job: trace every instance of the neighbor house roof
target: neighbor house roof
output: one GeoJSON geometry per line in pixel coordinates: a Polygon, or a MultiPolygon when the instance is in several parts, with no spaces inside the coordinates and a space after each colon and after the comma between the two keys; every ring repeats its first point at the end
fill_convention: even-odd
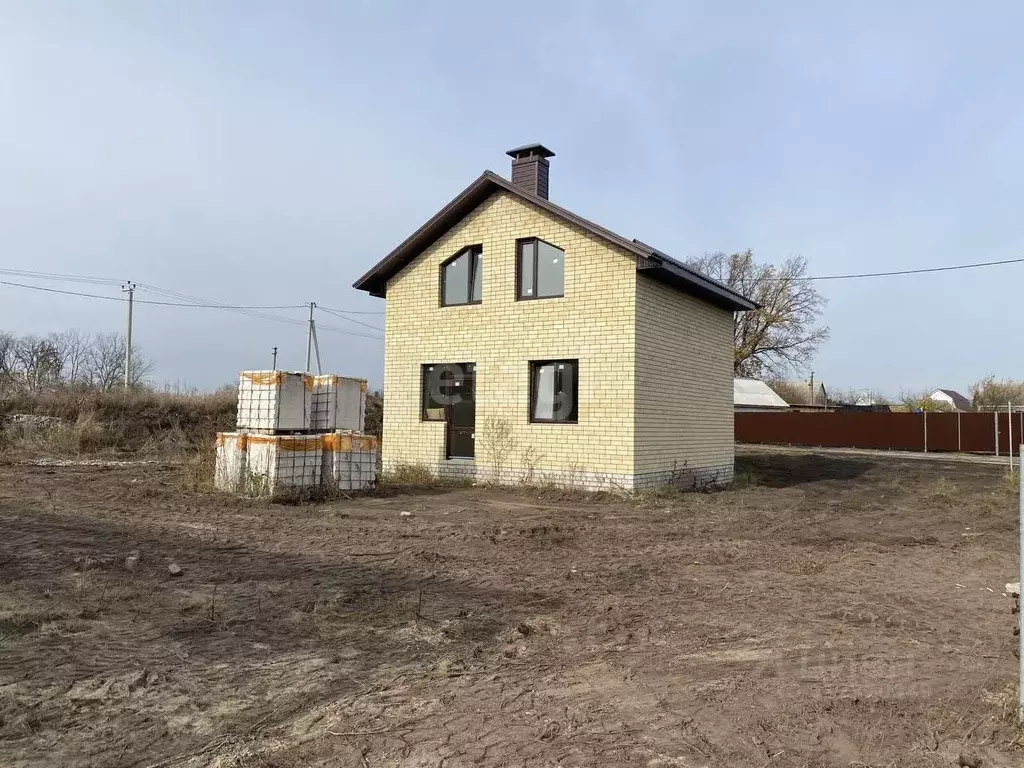
{"type": "Polygon", "coordinates": [[[789,404],[763,381],[755,379],[743,378],[735,378],[734,383],[734,407],[764,408],[777,408],[782,409],[789,408],[789,404]]]}
{"type": "Polygon", "coordinates": [[[822,404],[827,404],[828,400],[828,389],[823,381],[817,380],[813,382],[813,391],[811,388],[812,382],[805,380],[792,380],[784,382],[788,392],[789,390],[799,394],[799,398],[794,400],[790,405],[815,405],[820,400],[822,404]]]}
{"type": "Polygon", "coordinates": [[[930,395],[933,400],[935,396],[940,393],[945,395],[951,399],[954,407],[958,410],[972,410],[973,406],[971,401],[963,395],[956,391],[949,389],[938,389],[930,395]]]}
{"type": "Polygon", "coordinates": [[[757,304],[721,283],[701,274],[654,248],[639,241],[625,238],[581,217],[545,199],[529,193],[490,170],[484,173],[371,269],[354,283],[354,287],[380,297],[386,296],[386,283],[419,255],[496,191],[502,190],[629,252],[637,258],[637,271],[723,308],[738,311],[757,309],[757,304]]]}

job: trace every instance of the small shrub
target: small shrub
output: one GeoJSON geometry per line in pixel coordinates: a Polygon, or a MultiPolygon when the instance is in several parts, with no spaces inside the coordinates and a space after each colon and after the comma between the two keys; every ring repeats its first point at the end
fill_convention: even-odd
{"type": "Polygon", "coordinates": [[[74,424],[70,429],[71,446],[76,453],[92,453],[97,452],[108,445],[106,429],[99,420],[95,411],[85,411],[80,413],[74,424]]]}
{"type": "Polygon", "coordinates": [[[250,496],[263,498],[270,496],[269,487],[269,478],[265,473],[256,472],[246,469],[242,482],[242,492],[250,496]]]}
{"type": "Polygon", "coordinates": [[[569,463],[562,483],[570,495],[574,495],[583,490],[584,484],[584,469],[582,463],[577,459],[569,463]]]}
{"type": "Polygon", "coordinates": [[[664,484],[637,490],[632,493],[632,498],[642,507],[651,507],[670,511],[674,508],[672,503],[687,501],[689,497],[694,495],[690,492],[669,484],[664,484]]]}
{"type": "Polygon", "coordinates": [[[435,483],[439,480],[430,469],[423,464],[405,463],[399,463],[389,470],[380,472],[379,485],[427,485],[435,483]]]}
{"type": "Polygon", "coordinates": [[[193,451],[181,465],[181,484],[186,490],[194,492],[208,492],[214,490],[214,480],[216,464],[216,443],[213,439],[200,442],[193,451]]]}
{"type": "MultiPolygon", "coordinates": [[[[321,486],[298,488],[283,488],[270,495],[269,499],[275,503],[287,505],[298,505],[322,503],[342,499],[350,499],[355,495],[364,495],[369,491],[343,491],[333,485],[319,485],[321,486]]],[[[265,491],[252,494],[257,497],[261,498],[269,496],[265,491]]],[[[260,481],[265,484],[266,478],[261,476],[260,481]]]]}
{"type": "Polygon", "coordinates": [[[495,416],[491,416],[485,420],[480,431],[480,441],[491,464],[492,479],[496,483],[502,483],[507,462],[510,456],[517,446],[517,442],[511,422],[504,418],[495,416]]]}
{"type": "Polygon", "coordinates": [[[525,447],[521,453],[520,462],[524,472],[523,483],[529,485],[534,484],[537,465],[540,461],[541,455],[534,446],[530,445],[525,447]]]}
{"type": "Polygon", "coordinates": [[[365,408],[364,431],[379,438],[382,436],[383,408],[383,397],[381,392],[377,391],[367,393],[365,408]]]}

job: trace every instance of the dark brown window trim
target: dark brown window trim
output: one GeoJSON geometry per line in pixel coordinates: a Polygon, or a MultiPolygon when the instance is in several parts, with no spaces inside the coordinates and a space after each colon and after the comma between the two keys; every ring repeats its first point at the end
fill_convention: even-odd
{"type": "Polygon", "coordinates": [[[529,389],[528,412],[529,422],[539,424],[574,425],[578,424],[579,418],[579,359],[564,359],[532,360],[528,362],[529,389]],[[547,419],[534,417],[536,401],[536,379],[535,370],[541,366],[560,363],[573,365],[575,381],[573,391],[573,411],[575,418],[571,420],[565,419],[547,419]]]}
{"type": "MultiPolygon", "coordinates": [[[[476,300],[471,299],[465,302],[445,303],[445,287],[444,276],[446,267],[469,251],[475,256],[483,254],[483,244],[476,244],[463,247],[453,255],[441,263],[439,269],[438,297],[439,307],[451,307],[470,306],[482,304],[483,283],[481,279],[481,298],[476,300]]],[[[467,295],[471,298],[476,266],[476,259],[472,257],[468,274],[468,286],[467,295]]]]}
{"type": "MultiPolygon", "coordinates": [[[[516,301],[531,301],[564,298],[565,260],[565,250],[558,245],[537,237],[529,237],[516,239],[515,260],[515,291],[516,301]],[[563,293],[555,295],[533,296],[521,296],[521,245],[532,242],[542,242],[563,252],[563,293]]],[[[534,291],[536,294],[538,251],[534,250],[534,291]]]]}

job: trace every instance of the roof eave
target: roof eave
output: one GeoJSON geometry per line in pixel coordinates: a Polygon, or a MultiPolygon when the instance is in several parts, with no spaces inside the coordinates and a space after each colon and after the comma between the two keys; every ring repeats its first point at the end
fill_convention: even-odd
{"type": "Polygon", "coordinates": [[[758,304],[716,282],[706,278],[644,244],[626,239],[547,200],[528,193],[514,185],[508,180],[488,170],[479,177],[384,258],[353,284],[354,288],[367,291],[373,296],[385,298],[387,281],[407,265],[413,258],[431,245],[449,229],[498,189],[507,191],[548,212],[582,228],[621,248],[637,257],[637,270],[687,293],[697,296],[715,305],[734,311],[758,310],[758,304]]]}
{"type": "Polygon", "coordinates": [[[712,281],[703,278],[692,271],[679,268],[675,264],[649,256],[647,265],[638,264],[637,271],[659,281],[703,299],[715,305],[736,312],[758,310],[761,305],[712,281]]]}
{"type": "Polygon", "coordinates": [[[462,218],[493,192],[493,173],[486,171],[394,249],[353,284],[354,288],[369,292],[372,296],[384,298],[386,294],[386,282],[407,265],[406,256],[410,250],[421,252],[431,245],[442,233],[435,232],[436,229],[448,230],[454,224],[444,224],[450,220],[454,222],[462,218]]]}

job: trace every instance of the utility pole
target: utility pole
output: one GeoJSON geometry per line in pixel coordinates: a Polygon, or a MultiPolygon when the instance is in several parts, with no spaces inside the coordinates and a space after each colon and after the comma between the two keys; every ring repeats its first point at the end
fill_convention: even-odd
{"type": "Polygon", "coordinates": [[[128,293],[128,306],[126,340],[125,361],[124,386],[126,391],[131,388],[132,368],[133,302],[134,292],[136,285],[131,281],[127,281],[126,285],[122,285],[122,292],[128,293]]]}
{"type": "Polygon", "coordinates": [[[815,405],[814,386],[814,372],[812,371],[810,372],[809,391],[809,405],[815,405]]]}
{"type": "Polygon", "coordinates": [[[323,374],[322,368],[321,359],[318,341],[318,337],[316,331],[315,322],[313,328],[313,336],[312,336],[317,365],[317,374],[323,374]]]}
{"type": "Polygon", "coordinates": [[[311,367],[313,347],[314,327],[314,317],[313,315],[316,305],[315,301],[308,304],[309,308],[308,333],[307,338],[307,353],[305,371],[309,371],[311,367]]]}
{"type": "MultiPolygon", "coordinates": [[[[1019,659],[1018,682],[1018,722],[1024,723],[1024,632],[1019,629],[1024,629],[1021,625],[1019,608],[1021,595],[1021,587],[1024,583],[1024,488],[1018,478],[1019,508],[1019,551],[1018,596],[1017,604],[1018,610],[1018,653],[1019,659]]],[[[1024,448],[1024,440],[1022,440],[1018,455],[1024,448]]],[[[1024,471],[1019,474],[1024,476],[1024,471]]]]}
{"type": "Polygon", "coordinates": [[[275,372],[277,369],[277,363],[278,347],[276,346],[272,347],[272,352],[273,360],[272,368],[275,372]]]}

